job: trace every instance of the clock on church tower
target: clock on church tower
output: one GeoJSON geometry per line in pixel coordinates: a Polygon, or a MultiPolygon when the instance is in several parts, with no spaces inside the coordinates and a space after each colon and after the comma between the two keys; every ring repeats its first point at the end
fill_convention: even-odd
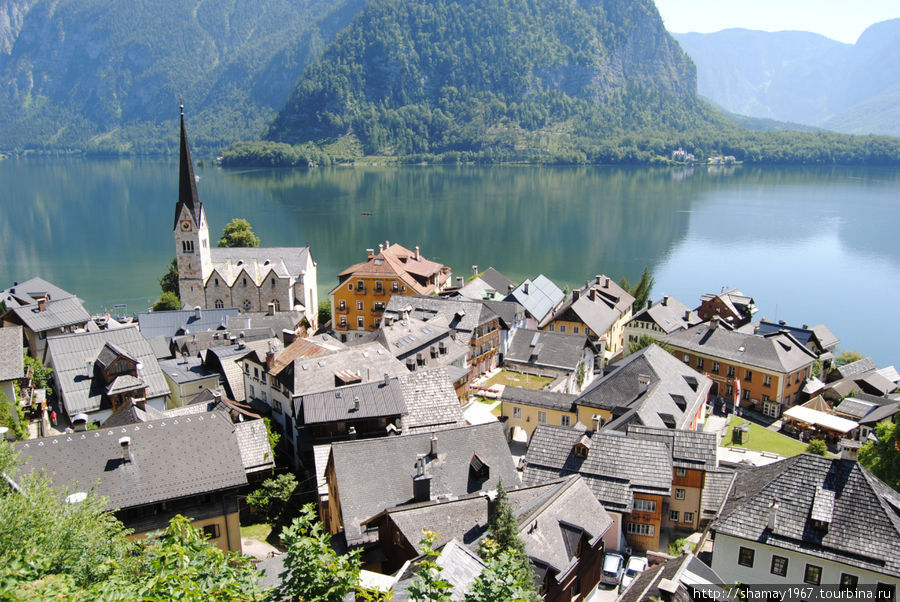
{"type": "Polygon", "coordinates": [[[191,231],[192,227],[191,221],[189,220],[181,220],[180,224],[180,228],[182,232],[187,232],[191,231]]]}

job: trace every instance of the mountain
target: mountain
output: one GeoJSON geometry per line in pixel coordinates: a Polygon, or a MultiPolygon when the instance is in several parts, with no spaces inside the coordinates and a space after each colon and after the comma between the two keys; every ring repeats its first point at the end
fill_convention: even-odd
{"type": "Polygon", "coordinates": [[[751,116],[794,122],[850,133],[900,135],[900,56],[896,51],[896,40],[900,39],[900,18],[871,25],[854,44],[843,44],[816,34],[795,31],[771,32],[732,29],[710,34],[685,33],[673,35],[697,65],[699,92],[730,111],[751,116]]]}
{"type": "Polygon", "coordinates": [[[265,136],[268,141],[294,144],[352,138],[365,154],[401,155],[455,151],[565,150],[574,140],[600,141],[604,136],[661,131],[683,131],[720,122],[718,114],[697,98],[695,68],[664,28],[652,0],[372,0],[307,69],[265,136]]]}
{"type": "Polygon", "coordinates": [[[179,98],[183,98],[191,123],[194,147],[212,150],[239,139],[258,136],[287,98],[304,67],[364,5],[364,0],[0,0],[0,147],[6,150],[37,148],[130,152],[156,152],[174,147],[179,98]]]}

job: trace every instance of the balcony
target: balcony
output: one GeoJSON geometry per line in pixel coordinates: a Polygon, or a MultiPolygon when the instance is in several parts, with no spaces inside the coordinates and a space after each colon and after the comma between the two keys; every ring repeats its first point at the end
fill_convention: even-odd
{"type": "Polygon", "coordinates": [[[355,287],[354,292],[358,295],[365,295],[367,291],[366,287],[355,287]]]}
{"type": "Polygon", "coordinates": [[[380,315],[384,313],[386,306],[382,304],[380,307],[378,304],[375,304],[372,309],[372,314],[376,315],[380,315]]]}
{"type": "Polygon", "coordinates": [[[338,306],[334,311],[338,314],[347,314],[349,310],[348,306],[344,305],[345,306],[338,306]]]}
{"type": "Polygon", "coordinates": [[[349,327],[348,323],[344,322],[344,323],[339,322],[335,327],[335,330],[342,331],[346,331],[350,328],[349,327]]]}
{"type": "Polygon", "coordinates": [[[375,296],[382,296],[386,294],[386,290],[382,287],[375,287],[373,291],[375,296]]]}

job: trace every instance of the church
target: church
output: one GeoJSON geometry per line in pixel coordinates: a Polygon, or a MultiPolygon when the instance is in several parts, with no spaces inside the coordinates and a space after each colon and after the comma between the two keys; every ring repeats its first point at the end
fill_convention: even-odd
{"type": "Polygon", "coordinates": [[[181,118],[179,196],[175,211],[174,231],[181,303],[188,308],[238,308],[244,312],[283,311],[295,310],[304,312],[312,330],[317,328],[317,290],[316,265],[309,247],[215,247],[211,246],[204,206],[199,200],[182,106],[181,118]]]}

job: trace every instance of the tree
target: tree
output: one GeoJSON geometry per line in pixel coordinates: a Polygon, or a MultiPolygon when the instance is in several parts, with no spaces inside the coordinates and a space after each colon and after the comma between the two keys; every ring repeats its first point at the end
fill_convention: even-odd
{"type": "Polygon", "coordinates": [[[806,453],[808,453],[820,456],[825,456],[827,452],[827,446],[823,439],[814,439],[810,441],[805,450],[806,453]]]}
{"type": "MultiPolygon", "coordinates": [[[[519,536],[519,524],[509,502],[507,492],[500,481],[497,490],[497,495],[495,501],[495,512],[488,525],[488,539],[496,545],[498,550],[506,550],[524,558],[528,558],[525,546],[519,536]]],[[[489,550],[483,548],[481,552],[482,558],[490,554],[489,550]]]]}
{"type": "Polygon", "coordinates": [[[835,358],[834,365],[837,366],[842,366],[862,359],[865,357],[862,354],[854,350],[848,350],[842,352],[835,358]]]}
{"type": "Polygon", "coordinates": [[[181,310],[182,305],[178,297],[174,294],[170,292],[163,292],[158,300],[152,307],[152,311],[160,311],[181,310]]]}
{"type": "Polygon", "coordinates": [[[442,567],[436,561],[439,554],[434,548],[434,544],[438,537],[436,533],[423,529],[423,538],[420,542],[420,550],[425,557],[417,563],[418,569],[408,589],[410,599],[419,602],[451,602],[450,593],[453,587],[446,581],[441,578],[442,567]]]}
{"type": "Polygon", "coordinates": [[[53,391],[51,385],[52,381],[53,369],[44,365],[40,359],[25,355],[24,358],[24,363],[26,370],[31,367],[32,373],[31,381],[35,388],[45,389],[47,397],[51,396],[53,391]]]}
{"type": "Polygon", "coordinates": [[[263,417],[264,424],[266,429],[268,441],[271,449],[274,454],[277,447],[281,439],[281,434],[276,430],[272,429],[271,422],[271,418],[267,417],[263,417]]]}
{"type": "Polygon", "coordinates": [[[642,309],[646,304],[655,281],[649,271],[649,267],[645,267],[643,271],[640,279],[636,285],[632,286],[625,276],[620,281],[620,286],[633,296],[635,300],[632,306],[632,311],[636,313],[642,309]]]}
{"type": "Polygon", "coordinates": [[[297,488],[298,484],[294,475],[290,473],[286,473],[265,480],[260,487],[247,496],[247,503],[265,517],[266,522],[279,527],[287,523],[291,507],[291,499],[297,488]]]}
{"type": "Polygon", "coordinates": [[[258,247],[260,243],[259,239],[253,232],[250,224],[246,219],[240,218],[234,218],[224,228],[222,236],[218,242],[218,247],[258,247]]]}
{"type": "Polygon", "coordinates": [[[534,572],[530,561],[526,558],[522,558],[508,551],[499,551],[495,543],[489,543],[482,547],[482,551],[492,550],[486,562],[486,567],[473,583],[470,591],[466,596],[466,602],[493,602],[499,600],[510,600],[530,602],[538,602],[540,598],[534,584],[534,572]]]}
{"type": "Polygon", "coordinates": [[[666,352],[671,353],[671,347],[666,343],[658,340],[652,336],[644,334],[639,337],[637,341],[629,342],[628,347],[629,354],[635,353],[653,344],[654,344],[662,348],[666,352]]]}
{"type": "Polygon", "coordinates": [[[28,435],[24,412],[18,404],[8,400],[4,392],[0,391],[0,426],[6,427],[15,435],[17,439],[26,439],[28,435]]]}
{"type": "Polygon", "coordinates": [[[361,563],[358,549],[341,557],[329,546],[330,536],[324,533],[322,524],[316,520],[314,504],[307,504],[302,509],[299,517],[295,518],[290,526],[284,529],[282,536],[286,543],[287,549],[284,561],[285,571],[280,574],[281,584],[273,593],[280,599],[288,599],[306,602],[341,602],[347,594],[357,588],[361,563]]]}
{"type": "Polygon", "coordinates": [[[331,320],[331,305],[330,300],[326,300],[320,301],[318,305],[318,323],[320,326],[325,324],[331,320]]]}
{"type": "Polygon", "coordinates": [[[177,262],[177,257],[172,259],[165,274],[158,280],[161,287],[162,292],[170,292],[180,299],[179,280],[179,276],[177,262]]]}
{"type": "Polygon", "coordinates": [[[861,446],[858,456],[859,462],[876,476],[896,490],[900,492],[900,426],[888,420],[877,423],[874,429],[877,441],[868,441],[861,446]]]}

